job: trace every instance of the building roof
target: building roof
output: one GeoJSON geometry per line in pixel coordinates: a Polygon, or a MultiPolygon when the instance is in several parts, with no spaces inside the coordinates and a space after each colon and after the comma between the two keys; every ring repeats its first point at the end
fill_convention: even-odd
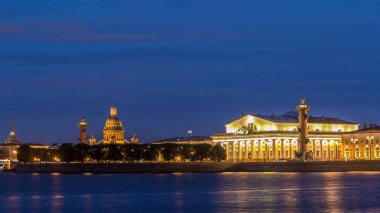
{"type": "Polygon", "coordinates": [[[121,120],[116,116],[110,116],[106,121],[106,123],[104,129],[105,130],[123,130],[123,126],[121,120]]]}
{"type": "Polygon", "coordinates": [[[211,137],[207,136],[193,136],[191,137],[177,137],[162,139],[155,141],[149,142],[152,143],[164,143],[177,142],[192,141],[196,141],[203,142],[201,141],[211,140],[211,137]]]}
{"type": "Polygon", "coordinates": [[[10,134],[8,138],[5,140],[4,144],[11,144],[18,145],[22,143],[17,139],[16,135],[12,134],[10,134]]]}
{"type": "Polygon", "coordinates": [[[345,133],[343,134],[354,134],[369,133],[380,133],[380,126],[374,125],[372,126],[370,126],[367,128],[360,129],[358,130],[345,133]]]}
{"type": "MultiPolygon", "coordinates": [[[[252,115],[272,122],[281,123],[298,123],[298,113],[294,111],[290,111],[282,115],[256,115],[252,115]]],[[[317,117],[309,116],[309,123],[317,123],[336,124],[357,124],[352,122],[343,120],[338,118],[328,117],[320,116],[322,117],[317,117]]]]}

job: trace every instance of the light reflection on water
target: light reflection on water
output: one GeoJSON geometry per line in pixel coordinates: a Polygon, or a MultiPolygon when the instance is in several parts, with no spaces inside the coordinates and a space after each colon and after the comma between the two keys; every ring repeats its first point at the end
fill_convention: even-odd
{"type": "Polygon", "coordinates": [[[233,173],[211,174],[140,174],[106,175],[86,174],[78,175],[40,174],[0,174],[1,187],[0,198],[1,212],[79,212],[111,212],[115,210],[134,212],[160,211],[165,212],[249,212],[258,211],[281,212],[300,212],[321,211],[336,212],[359,211],[380,211],[380,172],[351,172],[346,173],[233,173]]]}

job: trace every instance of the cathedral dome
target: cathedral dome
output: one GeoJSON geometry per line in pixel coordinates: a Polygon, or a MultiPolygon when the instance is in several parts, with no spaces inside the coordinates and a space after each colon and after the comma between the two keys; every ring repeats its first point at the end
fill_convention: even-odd
{"type": "Polygon", "coordinates": [[[121,120],[116,116],[110,116],[106,121],[105,128],[103,129],[108,130],[122,130],[123,128],[121,120]]]}
{"type": "Polygon", "coordinates": [[[117,110],[115,107],[111,107],[110,112],[110,116],[107,120],[103,131],[103,143],[106,144],[114,143],[117,144],[124,144],[125,140],[124,135],[124,129],[121,121],[118,117],[117,114],[117,110]]]}
{"type": "Polygon", "coordinates": [[[122,122],[121,121],[117,116],[117,111],[116,107],[111,107],[110,112],[110,116],[106,121],[105,127],[104,130],[123,130],[122,122]]]}

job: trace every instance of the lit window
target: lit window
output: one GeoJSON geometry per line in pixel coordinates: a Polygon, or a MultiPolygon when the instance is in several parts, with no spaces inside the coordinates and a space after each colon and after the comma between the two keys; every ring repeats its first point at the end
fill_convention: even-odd
{"type": "Polygon", "coordinates": [[[360,151],[358,147],[356,145],[355,150],[355,158],[358,158],[356,159],[360,158],[360,151]]]}
{"type": "Polygon", "coordinates": [[[370,158],[370,150],[368,146],[365,148],[365,158],[370,158]]]}
{"type": "Polygon", "coordinates": [[[345,149],[344,157],[348,159],[349,157],[350,159],[350,152],[347,146],[345,149]]]}

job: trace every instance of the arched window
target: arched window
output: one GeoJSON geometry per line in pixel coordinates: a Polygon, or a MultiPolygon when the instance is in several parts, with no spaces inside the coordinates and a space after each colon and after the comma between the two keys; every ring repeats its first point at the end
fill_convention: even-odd
{"type": "Polygon", "coordinates": [[[375,150],[375,157],[378,158],[380,157],[380,149],[378,145],[376,145],[375,150]]]}
{"type": "Polygon", "coordinates": [[[358,146],[356,146],[355,149],[355,158],[358,159],[360,158],[360,151],[358,146]]]}
{"type": "Polygon", "coordinates": [[[365,149],[365,158],[370,158],[370,150],[368,146],[366,146],[365,149]]]}
{"type": "Polygon", "coordinates": [[[344,156],[346,159],[350,158],[350,152],[348,147],[346,145],[345,149],[344,156]]]}

